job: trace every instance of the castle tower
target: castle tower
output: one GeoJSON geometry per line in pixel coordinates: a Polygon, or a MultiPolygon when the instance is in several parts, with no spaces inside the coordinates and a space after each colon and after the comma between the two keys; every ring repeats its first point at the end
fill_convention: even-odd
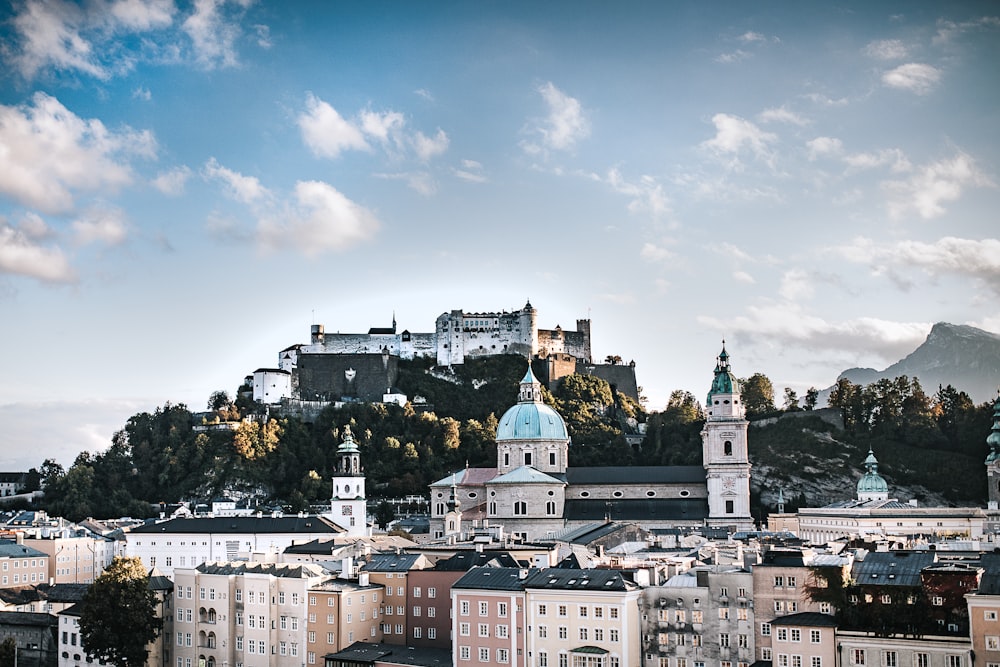
{"type": "Polygon", "coordinates": [[[878,472],[878,462],[870,448],[864,463],[866,471],[859,480],[857,486],[857,495],[860,502],[884,500],[888,500],[888,486],[885,480],[878,472]]]}
{"type": "Polygon", "coordinates": [[[365,488],[365,478],[360,466],[360,450],[352,435],[349,426],[345,426],[342,443],[337,448],[338,461],[337,469],[332,480],[333,494],[331,500],[331,520],[346,530],[349,536],[367,536],[367,512],[365,488]]]}
{"type": "Polygon", "coordinates": [[[1000,390],[994,405],[994,421],[991,432],[986,440],[989,450],[985,463],[987,471],[988,483],[988,493],[989,509],[1000,509],[1000,390]]]}
{"type": "Polygon", "coordinates": [[[535,377],[529,363],[526,373],[520,383],[518,403],[507,410],[499,421],[496,437],[497,449],[497,473],[502,475],[525,464],[545,473],[565,473],[568,463],[569,436],[565,423],[560,415],[542,401],[541,384],[535,377]]]}
{"type": "Polygon", "coordinates": [[[521,334],[521,343],[527,347],[529,362],[539,351],[538,341],[537,311],[534,309],[529,300],[521,311],[519,319],[521,334]]]}
{"type": "Polygon", "coordinates": [[[754,525],[750,510],[750,465],[748,457],[748,425],[738,383],[730,368],[728,355],[723,342],[723,348],[717,360],[713,382],[706,401],[707,421],[701,433],[703,444],[703,465],[706,471],[709,512],[707,521],[710,526],[731,526],[738,530],[752,530],[754,525]]]}

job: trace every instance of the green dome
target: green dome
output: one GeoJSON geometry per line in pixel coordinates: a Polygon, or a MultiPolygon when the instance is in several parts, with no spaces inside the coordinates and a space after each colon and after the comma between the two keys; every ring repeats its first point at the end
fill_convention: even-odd
{"type": "Polygon", "coordinates": [[[864,462],[866,471],[858,482],[857,486],[857,490],[859,497],[863,494],[888,494],[888,486],[886,482],[877,471],[878,462],[870,448],[868,454],[864,462]]]}
{"type": "Polygon", "coordinates": [[[713,403],[713,396],[719,394],[736,394],[740,393],[740,388],[738,380],[731,371],[729,363],[729,356],[725,348],[725,344],[723,341],[723,348],[717,359],[717,365],[714,372],[715,374],[710,391],[707,396],[706,406],[711,406],[713,403]]]}
{"type": "Polygon", "coordinates": [[[565,423],[560,415],[541,400],[541,389],[540,384],[533,374],[529,365],[527,371],[520,384],[519,402],[506,411],[499,421],[496,437],[497,442],[516,440],[568,440],[569,437],[565,423]]]}
{"type": "Polygon", "coordinates": [[[999,395],[994,404],[994,421],[991,432],[987,437],[986,442],[990,449],[985,463],[989,463],[1000,458],[1000,397],[999,395]]]}
{"type": "Polygon", "coordinates": [[[346,425],[344,431],[343,438],[343,442],[338,446],[337,451],[338,454],[346,454],[359,453],[360,451],[358,445],[354,440],[349,425],[346,425]]]}

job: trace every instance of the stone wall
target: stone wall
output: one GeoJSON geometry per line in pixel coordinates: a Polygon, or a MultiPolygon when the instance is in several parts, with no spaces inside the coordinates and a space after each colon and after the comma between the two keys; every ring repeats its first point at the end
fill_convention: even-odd
{"type": "Polygon", "coordinates": [[[369,402],[381,402],[386,389],[396,384],[398,377],[398,357],[380,354],[316,354],[302,353],[298,359],[298,398],[305,400],[327,400],[354,399],[369,402]],[[353,379],[348,379],[349,371],[353,371],[353,379]]]}

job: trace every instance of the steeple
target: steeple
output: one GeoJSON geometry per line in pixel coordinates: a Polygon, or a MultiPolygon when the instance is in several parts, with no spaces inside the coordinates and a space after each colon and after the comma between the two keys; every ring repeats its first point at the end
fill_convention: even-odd
{"type": "Polygon", "coordinates": [[[988,489],[988,508],[992,510],[1000,509],[1000,390],[998,390],[998,396],[994,404],[993,426],[986,440],[989,450],[985,463],[987,469],[988,489]]]}
{"type": "Polygon", "coordinates": [[[538,403],[542,402],[541,393],[541,384],[533,374],[529,359],[528,367],[525,375],[520,382],[519,396],[518,403],[538,403]]]}
{"type": "Polygon", "coordinates": [[[723,339],[721,352],[717,357],[717,364],[714,371],[714,378],[706,402],[706,408],[709,414],[743,417],[743,409],[739,401],[740,386],[738,381],[731,370],[728,353],[723,339]],[[732,410],[727,406],[741,406],[732,410]]]}
{"type": "Polygon", "coordinates": [[[345,425],[341,442],[337,449],[338,463],[332,480],[333,494],[331,500],[331,520],[346,530],[348,536],[362,536],[367,534],[367,513],[365,483],[365,478],[360,465],[360,449],[354,439],[349,425],[345,425]]]}

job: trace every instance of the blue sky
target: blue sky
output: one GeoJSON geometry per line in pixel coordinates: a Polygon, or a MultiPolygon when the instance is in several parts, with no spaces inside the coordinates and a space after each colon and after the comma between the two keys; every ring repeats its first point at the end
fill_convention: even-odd
{"type": "Polygon", "coordinates": [[[998,226],[1000,12],[994,3],[658,3],[403,3],[95,0],[5,3],[0,12],[0,335],[6,357],[0,381],[1,469],[23,469],[51,456],[68,465],[78,451],[102,449],[130,415],[171,401],[200,410],[216,388],[231,391],[256,367],[275,365],[278,350],[306,339],[314,321],[333,331],[362,331],[397,320],[401,328],[428,332],[444,310],[512,310],[532,300],[546,329],[592,317],[595,355],[633,358],[651,409],[661,409],[673,388],[705,394],[723,337],[738,376],[764,371],[778,388],[826,387],[848,366],[885,367],[916,347],[937,320],[1000,331],[1000,245],[998,226]]]}

